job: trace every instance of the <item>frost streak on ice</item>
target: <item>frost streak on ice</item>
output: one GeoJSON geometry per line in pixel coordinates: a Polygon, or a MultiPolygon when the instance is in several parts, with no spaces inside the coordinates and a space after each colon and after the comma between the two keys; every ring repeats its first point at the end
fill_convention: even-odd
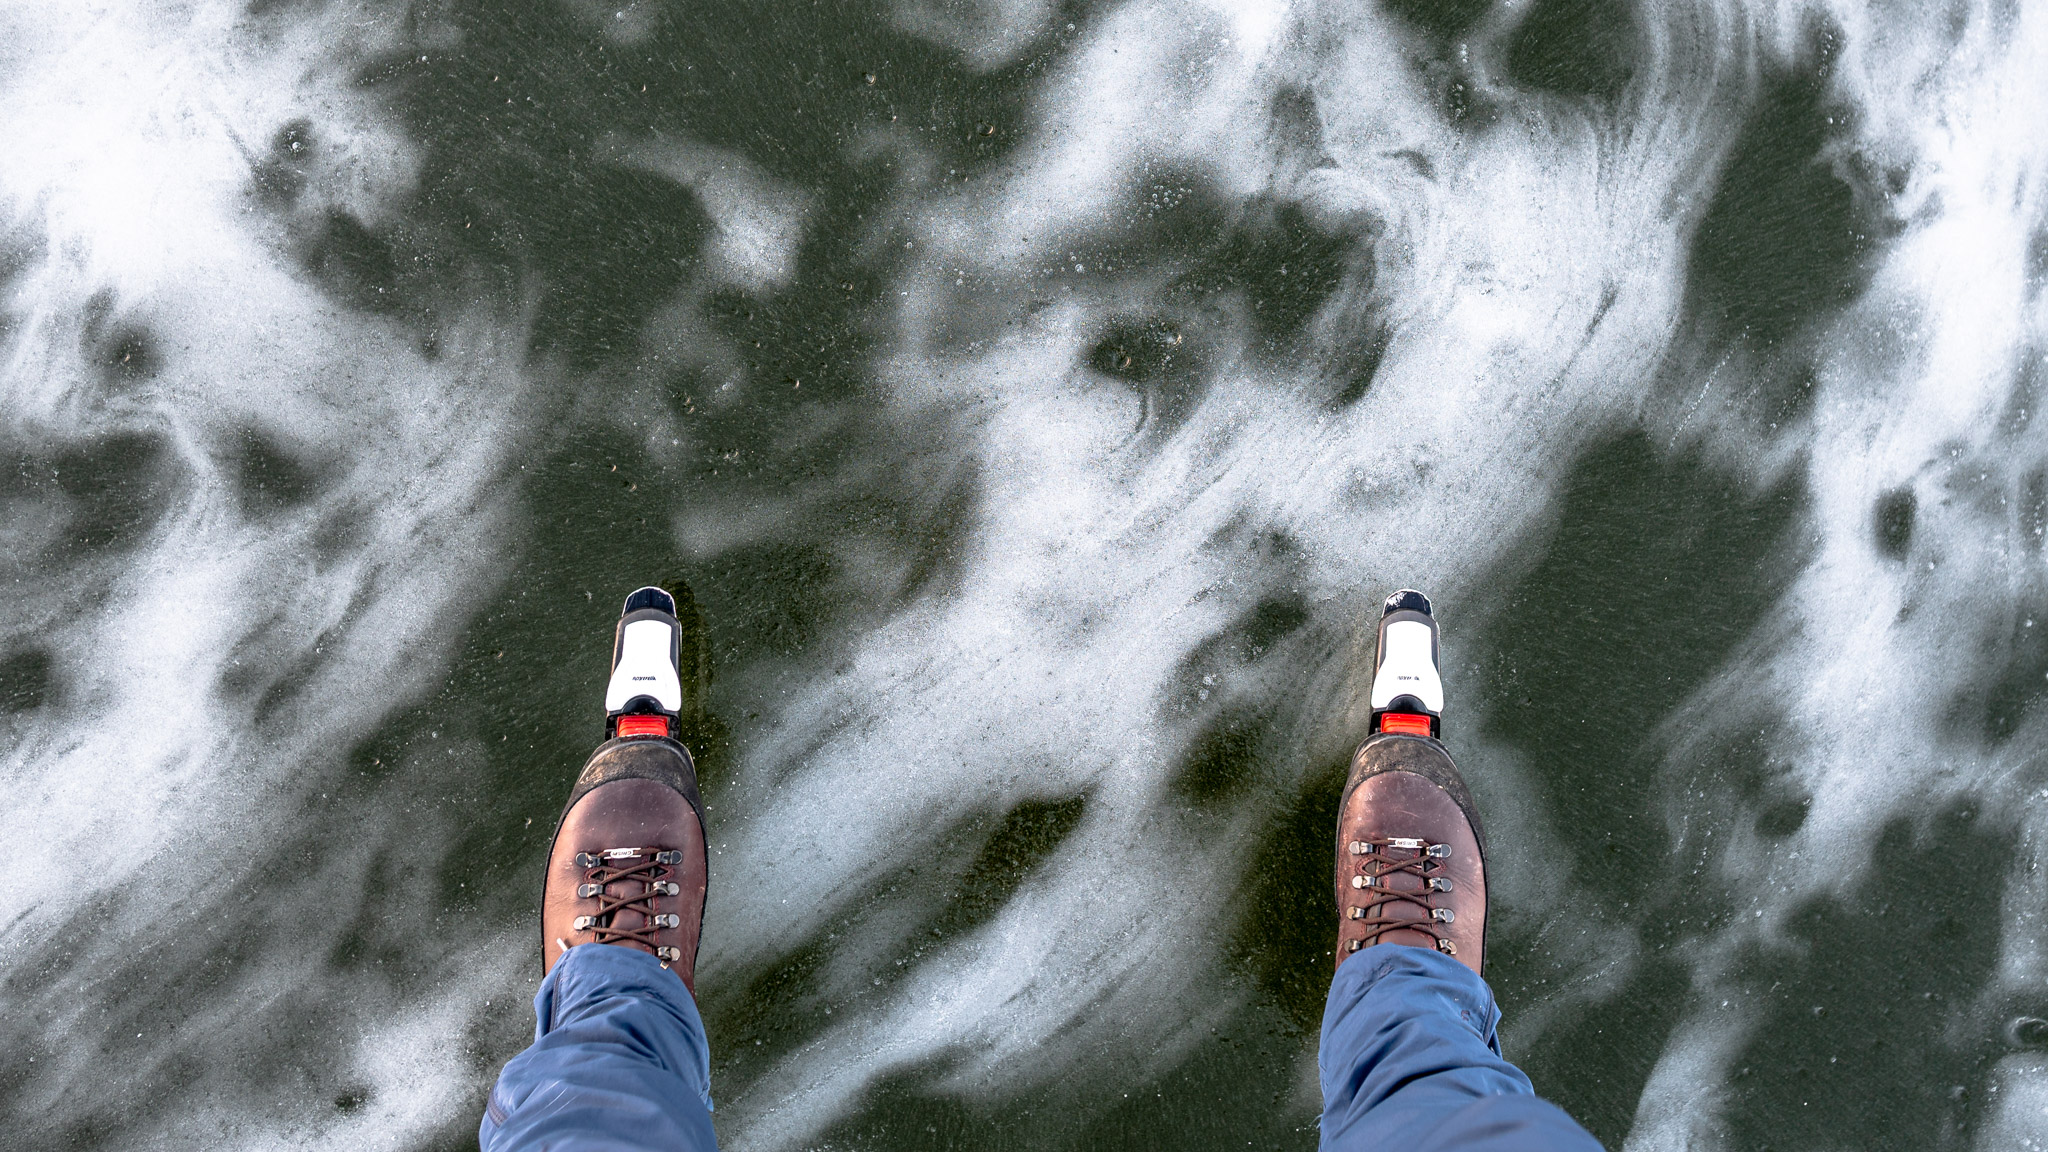
{"type": "MultiPolygon", "coordinates": [[[[288,267],[281,240],[253,215],[252,164],[283,121],[316,117],[332,147],[309,195],[368,220],[409,177],[406,145],[356,95],[347,62],[384,47],[384,24],[342,4],[291,28],[253,26],[240,4],[20,6],[4,15],[12,58],[0,96],[0,202],[10,254],[4,375],[6,445],[25,461],[5,511],[18,570],[0,625],[8,645],[41,645],[56,671],[57,704],[10,720],[0,769],[10,800],[0,812],[0,960],[8,970],[9,1041],[40,1056],[40,1079],[14,1101],[18,1123],[63,1125],[71,1092],[104,1098],[110,1064],[143,1079],[183,1060],[220,1068],[275,1037],[276,1015],[308,992],[352,1006],[326,1016],[371,1102],[338,1127],[248,1099],[190,1099],[155,1137],[200,1145],[402,1147],[468,1098],[470,1074],[438,1055],[473,1015],[469,990],[448,984],[424,998],[371,976],[345,989],[320,961],[339,941],[380,841],[366,834],[300,873],[284,906],[326,911],[308,919],[279,910],[235,987],[207,984],[198,945],[251,867],[307,834],[302,810],[331,787],[342,749],[439,674],[460,590],[506,525],[493,485],[518,414],[520,341],[495,317],[459,323],[430,361],[399,326],[338,309],[288,267]],[[94,553],[91,492],[139,455],[164,508],[129,541],[94,553]],[[312,492],[257,508],[233,476],[235,446],[253,438],[315,478],[312,492]],[[200,982],[170,1024],[121,1035],[127,993],[179,980],[200,982]],[[81,558],[26,568],[41,548],[62,545],[81,558]]],[[[469,944],[475,972],[498,971],[513,952],[488,940],[469,944]]],[[[424,834],[431,821],[371,824],[379,834],[424,834]]],[[[148,497],[129,490],[119,511],[148,512],[148,497]]]]}
{"type": "MultiPolygon", "coordinates": [[[[1200,545],[1247,523],[1283,531],[1302,548],[1300,583],[1311,602],[1367,620],[1374,591],[1419,582],[1452,602],[1546,511],[1552,481],[1591,428],[1637,413],[1670,346],[1687,238],[1762,68],[1801,52],[1802,12],[1706,5],[1657,10],[1650,62],[1615,122],[1560,106],[1514,114],[1482,135],[1454,136],[1397,67],[1403,32],[1363,5],[1275,9],[1135,3],[1107,13],[1041,94],[1028,143],[1003,173],[925,204],[888,373],[898,406],[966,413],[986,485],[963,587],[916,607],[864,642],[845,677],[792,704],[747,762],[774,785],[748,797],[735,880],[715,895],[711,967],[785,948],[783,924],[826,917],[836,898],[913,859],[924,830],[973,809],[1086,792],[1089,812],[1046,871],[979,933],[941,949],[865,1015],[850,1015],[761,1080],[775,1099],[740,1101],[747,1147],[794,1147],[817,1135],[877,1077],[944,1055],[955,1091],[1006,1095],[1052,1079],[1095,1042],[1171,1060],[1196,1020],[1164,1010],[1178,988],[1213,985],[1215,910],[1197,894],[1227,890],[1246,828],[1190,835],[1160,785],[1195,733],[1163,716],[1179,663],[1263,591],[1200,545]],[[1078,366],[1106,319],[1147,299],[1145,272],[1085,268],[1087,243],[1155,173],[1192,169],[1232,194],[1300,204],[1321,223],[1370,225],[1382,263],[1369,300],[1344,293],[1313,324],[1333,344],[1374,303],[1399,321],[1369,395],[1342,412],[1318,402],[1314,376],[1224,352],[1184,422],[1132,448],[1148,414],[1131,394],[1078,366]],[[1268,111],[1285,83],[1314,93],[1322,156],[1291,156],[1268,111]],[[963,354],[949,328],[975,308],[1029,317],[963,354]],[[776,883],[790,842],[823,844],[802,887],[776,883]],[[846,796],[861,821],[806,801],[846,796]]],[[[1818,891],[1857,883],[1877,826],[1918,803],[2026,774],[2026,739],[1977,754],[1902,718],[1927,710],[2023,612],[2014,594],[2040,561],[2020,508],[2023,469],[2041,456],[2013,381],[2039,353],[2039,294],[2019,261],[2040,221],[2040,13],[2008,29],[1980,15],[1951,59],[1931,30],[1844,6],[1843,95],[1864,112],[1871,151],[1914,158],[1914,224],[1887,254],[1868,297],[1828,335],[1815,417],[1774,436],[1702,399],[1643,417],[1766,481],[1805,451],[1817,544],[1784,609],[1686,713],[1704,729],[1731,714],[1775,715],[1806,741],[1790,754],[1814,797],[1812,816],[1790,847],[1720,846],[1713,857],[1731,889],[1772,893],[1698,959],[1699,1007],[1674,1033],[1644,1099],[1632,1148],[1714,1142],[1723,1066],[1756,1019],[1718,996],[1733,952],[1818,891]],[[1917,490],[1922,523],[1903,567],[1876,554],[1870,508],[1901,483],[1917,490]],[[1895,79],[1932,75],[1938,100],[1895,79]]],[[[1526,866],[1500,885],[1527,916],[1588,900],[1544,876],[1536,853],[1506,850],[1526,866]]],[[[1337,672],[1290,688],[1336,716],[1362,687],[1337,672]]],[[[1520,767],[1492,752],[1473,758],[1498,795],[1517,795],[1520,767]]],[[[1506,840],[1556,843],[1536,814],[1509,809],[1506,840]]],[[[2008,946],[2009,981],[2040,971],[2032,940],[2008,946]]],[[[1632,964],[1632,939],[1601,942],[1615,978],[1632,964]]],[[[1305,733],[1304,760],[1330,753],[1305,733]]]]}
{"type": "MultiPolygon", "coordinates": [[[[1634,410],[1674,321],[1686,221],[1663,213],[1664,197],[1727,140],[1677,119],[1624,135],[1574,114],[1522,118],[1466,140],[1440,124],[1420,85],[1388,79],[1400,31],[1364,6],[1197,8],[1136,2],[1109,13],[1044,91],[1027,144],[1006,171],[924,206],[887,372],[897,406],[964,413],[984,485],[963,586],[920,604],[863,642],[847,674],[784,711],[776,734],[744,752],[752,771],[779,784],[747,799],[706,939],[709,969],[787,948],[789,922],[815,922],[877,874],[912,861],[926,830],[975,810],[1085,792],[1088,814],[1048,867],[984,929],[939,951],[871,1012],[836,1025],[760,1080],[774,1100],[739,1100],[747,1147],[798,1147],[845,1110],[873,1079],[944,1054],[955,1091],[1007,1095],[1059,1077],[1070,1054],[1104,1045],[1170,1062],[1199,1023],[1181,990],[1217,987],[1218,894],[1235,889],[1252,816],[1223,829],[1188,824],[1162,785],[1197,733],[1195,720],[1166,718],[1181,662],[1260,600],[1268,580],[1208,542],[1270,530],[1297,542],[1301,594],[1332,619],[1367,620],[1384,587],[1418,582],[1452,601],[1546,509],[1550,484],[1590,430],[1634,410]],[[1279,366],[1228,345],[1181,424],[1147,435],[1147,411],[1130,390],[1080,367],[1104,322],[1154,289],[1144,270],[1086,269],[1088,241],[1163,174],[1193,170],[1235,195],[1297,204],[1330,230],[1382,236],[1376,282],[1351,281],[1311,324],[1326,349],[1356,338],[1377,303],[1403,320],[1367,397],[1345,409],[1330,405],[1319,365],[1279,366]],[[1314,92],[1324,164],[1270,128],[1283,84],[1314,92]],[[976,309],[1025,318],[963,355],[944,332],[976,309]],[[779,881],[788,843],[820,844],[801,887],[779,881]],[[861,820],[807,799],[844,796],[861,820]]],[[[1305,714],[1342,716],[1363,693],[1342,651],[1308,649],[1280,666],[1309,682],[1247,686],[1306,698],[1305,714]]],[[[1339,725],[1296,735],[1305,762],[1329,758],[1339,725]]],[[[850,964],[834,967],[833,988],[854,990],[850,964]]]]}
{"type": "Polygon", "coordinates": [[[625,149],[627,162],[661,174],[692,190],[713,221],[715,232],[710,251],[714,275],[731,284],[761,294],[787,286],[795,271],[795,260],[809,208],[806,197],[778,181],[737,153],[692,142],[655,139],[625,149]]]}
{"type": "MultiPolygon", "coordinates": [[[[2048,459],[2037,416],[2048,325],[2038,273],[2025,267],[2030,243],[2048,220],[2048,149],[2038,114],[2048,96],[2048,12],[2023,5],[2009,22],[1978,6],[1952,46],[1931,24],[1897,23],[1889,13],[1837,4],[1832,14],[1848,32],[1838,83],[1863,117],[1861,147],[1913,163],[1899,215],[1913,222],[1887,249],[1867,295],[1828,333],[1809,445],[1814,554],[1785,599],[1784,640],[1725,671],[1715,703],[1779,709],[1799,744],[1784,751],[1813,800],[1796,839],[1781,848],[1735,847],[1717,860],[1728,890],[1767,893],[1696,967],[1706,995],[1647,1086],[1630,1149],[1693,1147],[1716,1134],[1715,1095],[1699,1093],[1750,1020],[1712,1008],[1735,949],[1754,933],[1776,942],[1786,915],[1818,894],[1851,889],[1866,875],[1879,827],[1900,814],[1973,795],[2024,832],[1993,993],[2039,987],[2045,969],[2035,870],[2043,832],[2038,748],[2048,731],[2038,710],[2002,745],[1972,737],[1939,720],[1950,701],[1980,702],[2028,628],[2048,627],[2042,607],[2042,519],[2028,483],[2048,459]],[[1882,556],[1874,541],[1872,510],[1888,492],[1911,491],[1918,511],[1906,555],[1882,556]],[[1719,1045],[1684,1041],[1718,1015],[1719,1045]]],[[[1981,1147],[2014,1147],[2048,1138],[2048,1111],[2018,1106],[2048,1093],[2048,1071],[2028,1055],[2003,1060],[1981,1147]]]]}

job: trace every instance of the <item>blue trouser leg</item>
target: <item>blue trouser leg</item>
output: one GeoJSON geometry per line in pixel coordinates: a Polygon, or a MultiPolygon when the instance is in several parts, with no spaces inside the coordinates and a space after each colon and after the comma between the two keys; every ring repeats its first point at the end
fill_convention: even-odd
{"type": "Polygon", "coordinates": [[[544,979],[535,1000],[537,1024],[535,1043],[508,1063],[490,1095],[478,1138],[484,1152],[537,1149],[589,1152],[657,1149],[714,1152],[716,1145],[710,1114],[708,1044],[693,998],[678,976],[648,953],[621,946],[588,944],[571,948],[544,979]]]}
{"type": "Polygon", "coordinates": [[[1383,1148],[1409,1152],[1551,1152],[1599,1152],[1600,1145],[1561,1109],[1535,1096],[1530,1079],[1501,1056],[1496,1030],[1500,1014],[1484,981],[1464,964],[1432,949],[1378,944],[1353,955],[1340,966],[1331,988],[1323,1024],[1319,1065],[1324,1101],[1321,1148],[1335,1152],[1383,1148]]]}

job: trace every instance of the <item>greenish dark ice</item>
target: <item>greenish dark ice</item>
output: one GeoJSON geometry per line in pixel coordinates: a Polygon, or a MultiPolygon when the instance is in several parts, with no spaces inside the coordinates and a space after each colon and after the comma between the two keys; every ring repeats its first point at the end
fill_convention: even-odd
{"type": "MultiPolygon", "coordinates": [[[[16,601],[0,623],[0,724],[15,801],[0,968],[0,1110],[25,1147],[470,1147],[494,1071],[530,1039],[540,865],[569,782],[601,732],[601,688],[620,600],[649,581],[676,589],[701,656],[688,722],[714,847],[701,995],[722,1141],[733,1149],[1313,1148],[1316,1038],[1332,961],[1331,834],[1378,600],[1397,585],[1424,586],[1445,629],[1446,734],[1488,819],[1496,893],[1488,955],[1508,1055],[1610,1148],[2036,1147],[2048,1128],[2048,993],[2039,928],[2048,444],[2031,429],[2043,375],[2044,141],[2015,129],[2042,12],[1788,14],[1730,3],[1445,0],[1306,5],[449,0],[383,9],[264,1],[208,16],[123,9],[95,34],[141,108],[191,109],[233,144],[181,153],[228,252],[215,267],[169,240],[146,291],[71,166],[31,162],[5,187],[8,373],[0,531],[16,601]],[[129,721],[112,753],[79,734],[129,721]],[[96,789],[125,823],[81,816],[96,789]]],[[[100,106],[37,87],[84,28],[22,12],[24,79],[0,103],[24,126],[100,106]]],[[[153,155],[159,120],[77,117],[80,154],[153,155]]]]}

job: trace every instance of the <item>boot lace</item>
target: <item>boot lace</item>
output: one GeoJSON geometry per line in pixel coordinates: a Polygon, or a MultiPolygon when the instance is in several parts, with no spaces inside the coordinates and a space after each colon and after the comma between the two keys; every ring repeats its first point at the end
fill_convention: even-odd
{"type": "Polygon", "coordinates": [[[1417,931],[1429,937],[1441,953],[1456,955],[1456,946],[1443,932],[1456,919],[1452,909],[1434,905],[1435,895],[1453,891],[1452,879],[1442,874],[1452,846],[1416,838],[1388,837],[1351,841],[1348,853],[1358,860],[1358,868],[1351,878],[1351,888],[1362,895],[1363,903],[1347,907],[1346,919],[1363,922],[1364,936],[1350,941],[1346,950],[1353,953],[1376,942],[1386,933],[1401,929],[1417,931]],[[1383,912],[1391,904],[1409,904],[1421,907],[1428,915],[1420,919],[1397,919],[1383,912]],[[1389,887],[1389,878],[1402,874],[1415,876],[1422,882],[1417,890],[1397,890],[1389,887]]]}
{"type": "Polygon", "coordinates": [[[577,887],[577,898],[597,900],[597,912],[576,917],[572,925],[575,930],[592,932],[597,943],[638,945],[655,954],[665,966],[681,958],[679,949],[656,942],[657,933],[681,926],[678,914],[656,912],[655,899],[680,895],[680,886],[671,879],[682,860],[681,851],[648,847],[637,847],[578,853],[574,862],[585,870],[585,882],[577,887]],[[641,927],[629,929],[615,926],[617,914],[623,910],[641,913],[641,927]]]}

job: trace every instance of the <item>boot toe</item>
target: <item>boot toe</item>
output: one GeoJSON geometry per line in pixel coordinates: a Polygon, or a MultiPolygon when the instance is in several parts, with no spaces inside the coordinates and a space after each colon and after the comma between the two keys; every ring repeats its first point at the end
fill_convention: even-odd
{"type": "Polygon", "coordinates": [[[1339,815],[1336,888],[1340,919],[1337,961],[1375,943],[1406,944],[1445,951],[1479,972],[1483,961],[1486,895],[1483,847],[1462,782],[1440,744],[1422,737],[1378,736],[1361,746],[1339,815]]]}
{"type": "Polygon", "coordinates": [[[702,822],[691,773],[687,792],[676,787],[688,767],[688,755],[668,741],[633,741],[606,744],[587,767],[559,824],[550,852],[543,901],[544,972],[572,947],[594,943],[617,944],[656,954],[694,990],[694,963],[701,927],[708,863],[702,822]],[[666,743],[671,755],[606,755],[607,751],[634,748],[658,749],[666,743]],[[677,759],[681,764],[634,764],[635,760],[677,759]]]}

